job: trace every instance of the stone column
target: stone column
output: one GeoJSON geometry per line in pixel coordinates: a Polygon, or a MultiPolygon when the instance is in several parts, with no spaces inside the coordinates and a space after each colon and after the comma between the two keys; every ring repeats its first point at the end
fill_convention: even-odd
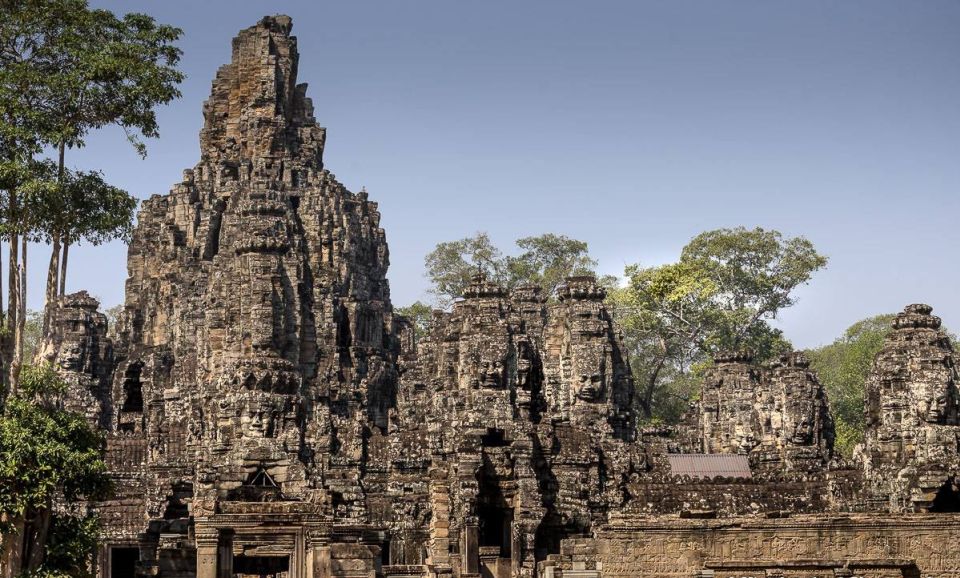
{"type": "Polygon", "coordinates": [[[449,546],[450,538],[450,487],[446,471],[437,467],[431,467],[429,473],[430,483],[429,487],[430,495],[430,503],[433,514],[430,523],[430,533],[428,543],[428,552],[425,562],[434,566],[446,566],[450,564],[450,550],[449,546]]]}
{"type": "Polygon", "coordinates": [[[313,548],[313,578],[331,578],[332,574],[331,563],[331,550],[329,545],[325,543],[323,544],[315,544],[313,548]]]}
{"type": "Polygon", "coordinates": [[[312,524],[305,529],[303,548],[305,569],[304,578],[331,578],[331,553],[329,545],[329,526],[312,524]]]}
{"type": "Polygon", "coordinates": [[[195,531],[195,538],[197,550],[197,565],[196,578],[218,578],[217,568],[218,550],[218,534],[215,528],[204,527],[198,521],[195,531]]]}
{"type": "Polygon", "coordinates": [[[294,546],[290,556],[290,570],[289,574],[290,578],[307,578],[307,574],[312,572],[307,569],[307,558],[305,550],[305,538],[303,530],[299,529],[294,538],[294,546]]]}
{"type": "Polygon", "coordinates": [[[480,572],[479,563],[479,545],[478,526],[475,519],[465,523],[461,534],[461,543],[462,571],[466,574],[477,574],[480,572]]]}

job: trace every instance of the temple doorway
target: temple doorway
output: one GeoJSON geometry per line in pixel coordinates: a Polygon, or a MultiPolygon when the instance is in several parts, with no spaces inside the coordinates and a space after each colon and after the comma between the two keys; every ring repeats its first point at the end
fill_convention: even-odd
{"type": "Polygon", "coordinates": [[[136,547],[124,547],[112,546],[110,549],[110,578],[135,578],[136,565],[139,560],[139,549],[136,547]]]}
{"type": "Polygon", "coordinates": [[[512,572],[514,510],[511,496],[513,485],[503,474],[508,472],[509,457],[506,452],[508,445],[494,441],[490,444],[484,444],[483,465],[478,475],[479,491],[476,504],[479,568],[482,578],[508,578],[512,572]]]}
{"type": "Polygon", "coordinates": [[[234,578],[287,578],[289,574],[289,556],[248,556],[238,555],[233,557],[233,574],[234,578]]]}

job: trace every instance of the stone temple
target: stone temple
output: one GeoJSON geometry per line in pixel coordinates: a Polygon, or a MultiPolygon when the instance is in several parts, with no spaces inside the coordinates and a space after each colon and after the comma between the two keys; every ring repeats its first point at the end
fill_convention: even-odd
{"type": "Polygon", "coordinates": [[[323,165],[326,130],[317,124],[305,85],[297,83],[298,52],[289,17],[275,15],[240,33],[233,43],[232,62],[220,68],[204,108],[200,160],[168,194],[145,201],[129,250],[125,305],[118,326],[110,335],[96,301],[82,292],[61,299],[41,354],[56,364],[71,386],[67,403],[107,432],[106,460],[117,489],[112,499],[94,505],[106,533],[97,568],[101,578],[322,578],[589,578],[958,577],[960,568],[960,395],[952,347],[928,305],[911,305],[897,317],[867,384],[866,440],[849,463],[832,455],[834,431],[825,392],[800,352],[761,368],[740,351],[718,355],[684,427],[672,431],[636,428],[632,378],[617,329],[604,305],[604,290],[590,277],[569,278],[552,299],[530,286],[508,292],[479,276],[450,312],[436,314],[428,335],[415,338],[410,321],[394,315],[386,276],[389,254],[376,203],[343,187],[323,165]]]}

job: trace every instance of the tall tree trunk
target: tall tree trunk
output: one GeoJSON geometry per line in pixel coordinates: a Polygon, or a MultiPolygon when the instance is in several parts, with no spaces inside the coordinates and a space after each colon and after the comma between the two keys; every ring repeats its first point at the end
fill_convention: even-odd
{"type": "Polygon", "coordinates": [[[34,513],[26,532],[26,540],[23,557],[24,570],[31,572],[37,571],[44,562],[46,551],[46,545],[52,520],[52,504],[34,513]]]}
{"type": "Polygon", "coordinates": [[[59,294],[58,280],[59,274],[61,251],[61,242],[59,234],[54,233],[52,239],[51,255],[48,267],[45,295],[45,300],[42,333],[42,336],[47,336],[50,326],[52,310],[56,305],[57,298],[59,294]]]}
{"type": "Polygon", "coordinates": [[[21,253],[21,262],[19,268],[19,279],[20,283],[17,302],[18,304],[18,313],[16,325],[13,359],[11,366],[11,382],[16,390],[23,361],[23,350],[26,309],[27,283],[27,252],[28,244],[25,237],[20,243],[21,253]]]}
{"type": "Polygon", "coordinates": [[[29,508],[24,516],[17,516],[9,518],[11,531],[0,536],[2,543],[0,550],[0,578],[16,578],[22,574],[34,572],[40,568],[44,561],[46,552],[46,546],[52,521],[52,509],[49,505],[40,509],[29,508]]]}
{"type": "Polygon", "coordinates": [[[23,567],[23,551],[25,532],[26,531],[24,518],[17,516],[15,517],[8,517],[5,521],[9,524],[10,530],[0,535],[0,540],[2,540],[2,549],[0,549],[0,578],[16,578],[21,574],[23,567]]]}
{"type": "MultiPolygon", "coordinates": [[[[6,345],[7,337],[0,332],[0,410],[3,406],[8,392],[8,383],[4,353],[6,345]]],[[[2,245],[0,245],[0,330],[5,325],[6,315],[3,305],[2,265],[2,245]]]]}
{"type": "Polygon", "coordinates": [[[666,362],[668,350],[666,343],[663,338],[659,338],[660,355],[655,366],[647,377],[645,389],[640,400],[640,404],[644,419],[648,419],[652,418],[653,408],[653,397],[658,385],[659,376],[666,362]]]}
{"type": "Polygon", "coordinates": [[[8,276],[8,290],[9,294],[7,314],[6,337],[4,345],[4,362],[9,392],[12,394],[16,392],[16,385],[13,368],[17,326],[18,326],[20,284],[19,279],[19,236],[15,233],[11,233],[9,243],[8,276]]]}
{"type": "MultiPolygon", "coordinates": [[[[51,312],[59,294],[59,284],[61,241],[59,233],[54,231],[52,241],[52,249],[47,276],[42,333],[43,337],[47,335],[49,328],[51,312]]],[[[65,143],[62,139],[59,144],[58,175],[58,182],[61,186],[60,194],[63,194],[62,188],[65,174],[65,143]]]]}
{"type": "Polygon", "coordinates": [[[64,238],[62,246],[62,261],[59,278],[60,287],[59,288],[59,294],[61,297],[65,295],[67,267],[68,261],[68,255],[70,244],[69,238],[64,238]]]}

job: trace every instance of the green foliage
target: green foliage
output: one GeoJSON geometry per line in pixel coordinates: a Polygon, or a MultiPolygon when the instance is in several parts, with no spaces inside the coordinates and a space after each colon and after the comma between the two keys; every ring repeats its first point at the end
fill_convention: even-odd
{"type": "Polygon", "coordinates": [[[657,416],[666,421],[675,420],[696,388],[695,368],[720,350],[749,349],[759,362],[769,359],[792,348],[781,332],[769,324],[779,311],[794,304],[796,287],[808,282],[814,272],[826,265],[826,258],[818,254],[811,243],[802,237],[784,239],[780,232],[740,228],[708,231],[697,236],[683,249],[678,262],[654,267],[628,266],[625,271],[627,286],[610,293],[610,305],[624,332],[631,357],[631,365],[640,390],[640,405],[646,418],[657,416]]]}
{"type": "Polygon", "coordinates": [[[524,251],[519,255],[505,258],[505,266],[507,277],[507,285],[511,287],[522,284],[535,284],[542,288],[545,295],[552,296],[557,287],[564,282],[565,278],[572,275],[592,274],[597,262],[589,256],[587,243],[564,236],[549,233],[538,236],[521,238],[515,244],[524,251]]]}
{"type": "Polygon", "coordinates": [[[472,277],[479,273],[492,280],[501,281],[505,279],[504,263],[501,251],[494,246],[486,233],[478,232],[474,236],[454,241],[439,243],[434,250],[425,257],[426,274],[432,285],[431,291],[442,305],[448,304],[453,300],[462,296],[464,290],[470,283],[472,277]]]}
{"type": "Polygon", "coordinates": [[[4,17],[0,23],[0,109],[7,112],[0,121],[0,138],[28,156],[36,154],[42,144],[81,146],[87,131],[111,124],[119,124],[142,155],[144,148],[139,136],[156,137],[158,132],[154,108],[180,96],[177,86],[184,76],[176,68],[181,52],[173,44],[182,33],[178,28],[157,24],[149,15],[129,14],[121,18],[106,10],[90,9],[85,0],[3,0],[4,17]]]}
{"type": "Polygon", "coordinates": [[[24,340],[23,359],[29,361],[33,359],[40,344],[42,337],[42,330],[43,316],[42,312],[32,310],[28,310],[24,326],[24,340]]]}
{"type": "Polygon", "coordinates": [[[54,515],[48,540],[46,558],[39,572],[48,578],[67,576],[71,578],[92,578],[96,575],[92,571],[100,538],[100,527],[96,516],[54,515]]]}
{"type": "Polygon", "coordinates": [[[784,239],[778,231],[739,228],[704,232],[696,237],[683,249],[679,262],[658,267],[644,268],[634,265],[626,270],[633,296],[639,306],[660,320],[668,332],[683,336],[704,351],[711,352],[727,349],[751,349],[761,361],[779,353],[785,342],[780,333],[765,322],[774,318],[779,311],[794,304],[793,290],[808,282],[813,273],[826,265],[826,258],[818,254],[811,243],[802,237],[784,239]]]}
{"type": "Polygon", "coordinates": [[[396,314],[403,316],[410,320],[413,325],[415,338],[422,336],[427,334],[432,316],[433,309],[428,305],[419,300],[408,306],[395,308],[396,314]]]}
{"type": "MultiPolygon", "coordinates": [[[[109,488],[101,455],[103,443],[102,435],[91,428],[82,416],[37,403],[23,396],[12,396],[6,403],[0,419],[0,513],[9,518],[23,517],[28,511],[48,509],[51,498],[60,496],[67,500],[102,496],[109,488]]],[[[43,389],[35,382],[31,387],[34,391],[43,389]]],[[[50,388],[58,387],[47,383],[50,388]]]]}
{"type": "Polygon", "coordinates": [[[55,399],[67,391],[67,385],[49,362],[36,365],[31,364],[24,366],[19,384],[20,393],[25,397],[50,406],[55,399]]]}
{"type": "Polygon", "coordinates": [[[54,186],[55,194],[45,195],[40,201],[39,215],[42,220],[40,230],[40,240],[49,242],[54,235],[62,241],[67,243],[84,240],[95,246],[114,239],[128,239],[132,230],[135,211],[138,203],[137,199],[124,190],[110,185],[104,181],[102,173],[95,171],[82,172],[66,170],[63,179],[54,186]]]}
{"type": "Polygon", "coordinates": [[[83,416],[59,409],[59,398],[67,387],[50,366],[28,367],[24,368],[20,391],[7,399],[0,413],[0,534],[4,534],[4,553],[19,552],[19,557],[0,560],[8,572],[32,576],[86,576],[95,551],[97,536],[95,521],[89,518],[74,518],[53,514],[54,501],[73,502],[82,499],[101,499],[107,496],[110,486],[102,456],[104,441],[102,434],[91,427],[83,416]],[[45,542],[49,548],[39,549],[45,542]]]}
{"type": "Polygon", "coordinates": [[[890,313],[861,320],[846,330],[843,335],[832,343],[807,352],[812,366],[827,392],[836,428],[835,450],[844,457],[851,457],[854,447],[862,441],[865,424],[864,411],[865,383],[877,354],[881,348],[895,316],[890,313]]]}
{"type": "Polygon", "coordinates": [[[426,274],[432,285],[431,292],[443,307],[461,296],[473,277],[479,273],[509,289],[522,284],[534,284],[540,286],[548,297],[567,276],[591,273],[596,265],[595,261],[589,257],[588,247],[585,242],[550,233],[516,240],[516,246],[522,251],[517,255],[506,255],[493,244],[486,233],[478,232],[474,236],[454,241],[440,243],[425,259],[426,274]]]}
{"type": "Polygon", "coordinates": [[[56,164],[45,160],[0,158],[0,236],[7,237],[17,234],[31,241],[39,241],[38,232],[43,226],[48,216],[44,213],[46,201],[59,193],[56,184],[56,164]]]}

